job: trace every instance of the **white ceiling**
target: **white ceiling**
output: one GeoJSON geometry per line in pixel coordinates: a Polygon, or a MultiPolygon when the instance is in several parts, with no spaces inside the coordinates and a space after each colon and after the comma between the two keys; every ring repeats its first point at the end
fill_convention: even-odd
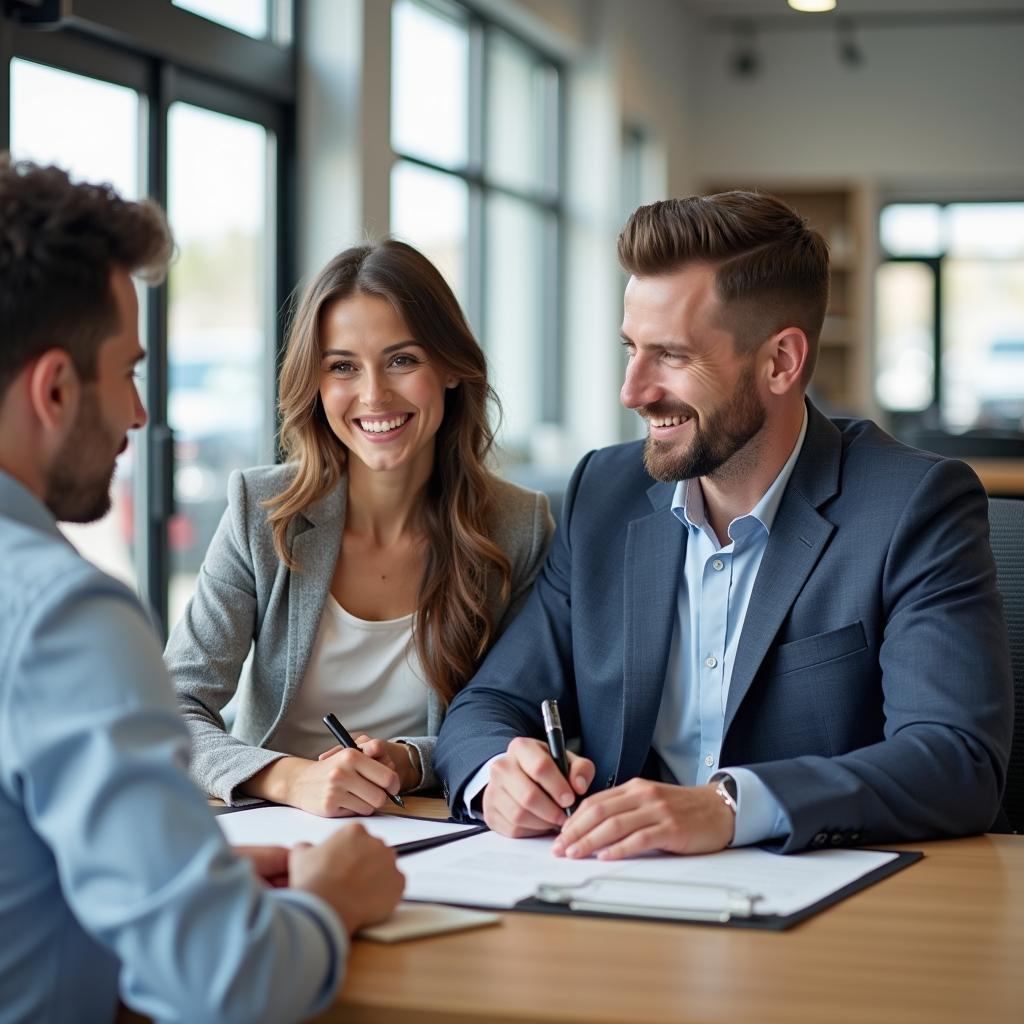
{"type": "MultiPolygon", "coordinates": [[[[997,11],[1002,12],[1024,11],[1024,0],[838,0],[837,13],[850,15],[867,14],[919,14],[924,15],[950,12],[966,14],[997,11]]],[[[800,14],[790,9],[785,0],[684,0],[686,6],[692,11],[704,16],[735,16],[742,15],[761,16],[781,14],[803,19],[813,19],[822,15],[800,14]]]]}

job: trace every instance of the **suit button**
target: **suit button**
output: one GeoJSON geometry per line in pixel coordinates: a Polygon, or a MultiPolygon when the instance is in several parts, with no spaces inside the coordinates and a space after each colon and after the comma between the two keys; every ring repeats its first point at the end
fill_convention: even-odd
{"type": "Polygon", "coordinates": [[[849,837],[850,843],[857,843],[861,838],[861,834],[857,831],[851,831],[849,837]]]}
{"type": "Polygon", "coordinates": [[[830,841],[832,846],[837,846],[842,845],[844,841],[844,837],[842,833],[837,832],[832,834],[830,841]]]}
{"type": "Polygon", "coordinates": [[[612,788],[615,783],[615,776],[610,774],[607,778],[605,785],[605,788],[612,788]]]}
{"type": "Polygon", "coordinates": [[[820,832],[815,835],[811,841],[811,845],[818,847],[822,847],[828,844],[828,838],[827,834],[823,832],[820,832]]]}

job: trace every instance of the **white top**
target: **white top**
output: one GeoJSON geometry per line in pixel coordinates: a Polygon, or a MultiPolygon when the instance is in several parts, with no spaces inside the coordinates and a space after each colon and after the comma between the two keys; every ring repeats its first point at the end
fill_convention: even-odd
{"type": "Polygon", "coordinates": [[[366,621],[347,612],[332,595],[328,594],[305,675],[272,741],[275,749],[313,760],[336,743],[321,719],[328,711],[335,714],[354,738],[364,732],[374,737],[419,736],[426,734],[428,689],[412,639],[413,613],[394,620],[366,621]]]}

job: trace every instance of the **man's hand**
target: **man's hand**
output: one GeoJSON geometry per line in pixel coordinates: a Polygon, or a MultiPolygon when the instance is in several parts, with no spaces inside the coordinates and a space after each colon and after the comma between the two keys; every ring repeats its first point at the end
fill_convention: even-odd
{"type": "Polygon", "coordinates": [[[510,741],[505,755],[495,761],[491,767],[489,781],[483,792],[484,821],[492,830],[514,838],[533,836],[556,830],[566,821],[565,809],[573,804],[577,796],[586,792],[593,780],[595,769],[593,762],[569,752],[570,783],[563,777],[544,743],[534,739],[519,737],[510,741]]]}
{"type": "Polygon", "coordinates": [[[289,848],[281,846],[236,846],[232,848],[235,854],[249,861],[258,876],[267,884],[273,887],[286,887],[288,883],[288,868],[289,848]]]}
{"type": "Polygon", "coordinates": [[[299,808],[324,817],[369,815],[385,804],[387,793],[398,794],[402,782],[394,769],[358,749],[342,749],[328,758],[316,761],[293,757],[280,758],[254,776],[243,787],[247,793],[299,808]]]}
{"type": "MultiPolygon", "coordinates": [[[[399,775],[402,793],[416,788],[423,782],[418,760],[414,763],[410,745],[362,735],[354,738],[364,754],[386,766],[399,775]]],[[[344,749],[338,744],[318,755],[321,761],[336,755],[344,749]]]]}
{"type": "Polygon", "coordinates": [[[560,857],[583,858],[596,852],[599,859],[612,860],[636,856],[654,850],[680,854],[714,853],[728,846],[734,837],[735,814],[715,792],[716,784],[689,787],[638,779],[633,780],[587,798],[571,818],[567,819],[553,845],[553,852],[560,857]]]}
{"type": "Polygon", "coordinates": [[[313,893],[323,899],[333,907],[350,935],[362,927],[385,919],[394,909],[404,889],[405,878],[396,868],[396,853],[380,840],[369,835],[361,825],[345,826],[317,846],[301,843],[291,849],[289,860],[291,887],[313,893]]]}

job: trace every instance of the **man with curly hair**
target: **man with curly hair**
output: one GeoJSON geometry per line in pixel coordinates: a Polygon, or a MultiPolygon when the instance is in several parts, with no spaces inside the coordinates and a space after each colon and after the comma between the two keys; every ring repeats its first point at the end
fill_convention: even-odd
{"type": "Polygon", "coordinates": [[[187,774],[189,747],[153,631],[133,593],[83,560],[57,530],[56,521],[89,522],[106,514],[116,457],[146,419],[133,374],[142,357],[133,274],[153,282],[161,278],[174,246],[164,216],[153,203],[124,201],[107,185],[75,184],[58,168],[13,163],[0,154],[0,565],[0,833],[5,838],[0,883],[0,1020],[18,1022],[110,1020],[115,1015],[118,992],[131,1007],[158,1020],[278,1021],[303,1019],[333,1001],[343,974],[350,932],[391,912],[403,887],[392,853],[356,825],[317,847],[249,849],[247,858],[232,852],[187,774]]]}

